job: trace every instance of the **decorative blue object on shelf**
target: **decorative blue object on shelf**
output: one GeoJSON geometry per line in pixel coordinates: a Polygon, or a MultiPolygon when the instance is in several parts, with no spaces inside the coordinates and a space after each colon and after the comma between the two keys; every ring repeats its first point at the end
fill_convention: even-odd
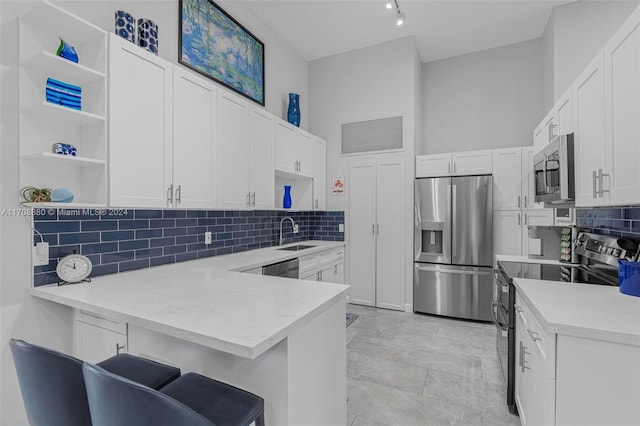
{"type": "Polygon", "coordinates": [[[67,43],[60,37],[60,44],[57,50],[56,55],[76,63],[78,63],[78,56],[73,46],[72,46],[67,43]]]}
{"type": "Polygon", "coordinates": [[[287,117],[288,122],[298,127],[300,126],[301,116],[300,108],[299,103],[299,94],[293,93],[289,93],[289,101],[287,117]]]}
{"type": "Polygon", "coordinates": [[[74,194],[69,190],[65,188],[55,188],[51,193],[50,197],[52,202],[58,202],[71,203],[74,198],[74,194]]]}
{"type": "Polygon", "coordinates": [[[618,259],[619,291],[624,294],[640,297],[640,263],[621,259],[618,259]]]}
{"type": "Polygon", "coordinates": [[[115,11],[115,33],[121,37],[135,44],[135,36],[136,32],[135,27],[135,19],[132,15],[125,11],[115,11]]]}
{"type": "Polygon", "coordinates": [[[81,94],[82,90],[81,87],[60,81],[49,77],[46,84],[46,98],[47,102],[67,107],[78,110],[81,110],[81,94]]]}
{"type": "Polygon", "coordinates": [[[138,29],[138,45],[143,48],[157,55],[158,55],[158,25],[151,20],[147,19],[138,19],[137,23],[138,29]]]}
{"type": "Polygon", "coordinates": [[[289,185],[284,185],[284,187],[283,208],[289,209],[292,205],[291,190],[291,186],[289,185]]]}
{"type": "Polygon", "coordinates": [[[52,152],[55,154],[70,156],[74,156],[74,158],[77,154],[77,150],[76,147],[70,144],[64,143],[54,143],[52,147],[52,152]]]}

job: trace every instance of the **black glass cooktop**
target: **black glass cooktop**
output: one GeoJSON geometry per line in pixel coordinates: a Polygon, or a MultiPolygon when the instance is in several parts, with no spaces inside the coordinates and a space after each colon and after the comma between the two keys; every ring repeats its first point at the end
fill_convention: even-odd
{"type": "Polygon", "coordinates": [[[617,269],[607,265],[598,266],[588,265],[579,265],[573,264],[559,265],[513,262],[500,262],[502,269],[512,278],[524,278],[546,280],[579,283],[595,284],[604,285],[618,285],[617,269]]]}

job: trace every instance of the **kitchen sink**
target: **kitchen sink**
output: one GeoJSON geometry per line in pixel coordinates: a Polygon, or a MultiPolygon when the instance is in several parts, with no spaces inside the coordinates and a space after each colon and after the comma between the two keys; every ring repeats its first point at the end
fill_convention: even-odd
{"type": "Polygon", "coordinates": [[[316,247],[312,245],[305,245],[297,244],[299,245],[295,245],[287,247],[278,248],[277,250],[292,251],[298,251],[306,249],[316,247]]]}

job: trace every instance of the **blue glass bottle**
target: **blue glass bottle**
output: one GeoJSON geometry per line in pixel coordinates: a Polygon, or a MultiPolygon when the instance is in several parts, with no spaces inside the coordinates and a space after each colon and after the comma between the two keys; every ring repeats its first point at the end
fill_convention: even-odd
{"type": "Polygon", "coordinates": [[[284,185],[284,187],[283,208],[289,209],[292,205],[291,192],[291,186],[289,185],[284,185]]]}
{"type": "Polygon", "coordinates": [[[288,122],[298,127],[300,126],[301,116],[300,108],[299,103],[299,95],[295,93],[289,93],[289,101],[287,118],[288,122]]]}

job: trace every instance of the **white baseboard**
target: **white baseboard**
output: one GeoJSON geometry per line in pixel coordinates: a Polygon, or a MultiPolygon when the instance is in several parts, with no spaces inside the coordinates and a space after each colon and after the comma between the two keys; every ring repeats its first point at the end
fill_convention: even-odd
{"type": "Polygon", "coordinates": [[[405,303],[404,312],[413,313],[413,304],[406,304],[405,303]]]}

